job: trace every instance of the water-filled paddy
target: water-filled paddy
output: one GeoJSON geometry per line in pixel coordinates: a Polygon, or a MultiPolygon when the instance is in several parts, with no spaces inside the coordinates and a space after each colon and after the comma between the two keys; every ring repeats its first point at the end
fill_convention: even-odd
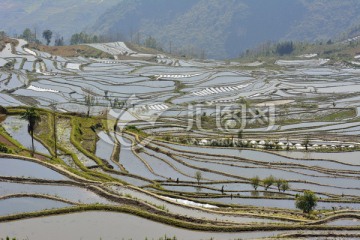
{"type": "Polygon", "coordinates": [[[40,194],[60,197],[61,198],[72,202],[85,203],[89,204],[90,203],[99,203],[110,204],[110,202],[87,189],[73,186],[60,185],[46,184],[37,184],[5,182],[0,182],[0,196],[15,194],[40,194]]]}
{"type": "Polygon", "coordinates": [[[11,158],[0,158],[0,166],[1,164],[0,172],[0,176],[18,177],[31,178],[45,179],[58,180],[64,180],[68,178],[53,170],[39,164],[33,162],[22,160],[11,158]]]}
{"type": "Polygon", "coordinates": [[[17,213],[30,212],[45,210],[45,209],[62,208],[67,207],[72,205],[58,201],[51,200],[47,199],[37,198],[25,197],[27,198],[12,198],[1,200],[0,201],[0,214],[1,216],[17,214],[17,213]]]}
{"type": "Polygon", "coordinates": [[[194,231],[187,230],[173,227],[159,223],[154,222],[134,216],[120,213],[100,212],[86,212],[48,217],[24,220],[0,224],[1,233],[7,236],[13,236],[20,239],[28,237],[31,239],[43,240],[52,238],[54,236],[62,236],[62,238],[87,239],[91,240],[106,239],[131,239],[160,238],[165,236],[176,236],[177,239],[190,240],[197,240],[203,238],[208,239],[212,237],[216,239],[224,239],[246,238],[251,239],[276,235],[281,232],[233,233],[217,233],[194,231]],[[141,231],[138,230],[141,225],[141,231]],[[61,223],[61,229],[59,226],[61,223]]]}
{"type": "MultiPolygon", "coordinates": [[[[5,119],[5,120],[2,124],[7,132],[16,140],[20,143],[25,147],[29,149],[31,149],[31,137],[27,130],[28,126],[27,120],[21,119],[18,117],[10,116],[5,119]]],[[[34,144],[36,152],[40,152],[45,154],[49,154],[48,150],[39,142],[36,140],[34,140],[34,144]]]]}
{"type": "Polygon", "coordinates": [[[125,188],[115,186],[110,188],[118,193],[131,196],[144,201],[150,202],[158,206],[165,206],[170,212],[181,215],[189,216],[195,218],[203,218],[213,220],[229,221],[242,224],[252,222],[275,222],[276,220],[267,219],[263,218],[251,217],[239,215],[238,216],[234,215],[226,215],[221,213],[217,213],[205,211],[198,209],[191,209],[192,205],[181,204],[183,205],[176,204],[172,201],[162,199],[137,191],[125,188]]]}
{"type": "MultiPolygon", "coordinates": [[[[311,144],[344,145],[350,150],[350,144],[357,146],[359,128],[358,115],[360,106],[356,92],[359,70],[321,65],[327,63],[327,59],[283,60],[275,62],[282,67],[268,70],[267,65],[257,62],[243,65],[245,69],[239,67],[239,63],[228,63],[217,61],[202,61],[178,59],[161,54],[152,56],[153,62],[142,60],[151,56],[139,53],[127,47],[125,43],[97,44],[93,46],[112,54],[124,54],[130,57],[142,57],[138,60],[101,59],[78,57],[73,58],[53,57],[47,53],[22,47],[27,43],[23,39],[12,54],[10,44],[0,54],[2,61],[0,65],[15,59],[15,69],[0,72],[0,88],[5,91],[0,95],[1,106],[34,105],[47,108],[54,102],[61,112],[87,113],[85,96],[92,95],[96,100],[91,107],[91,115],[102,113],[103,121],[111,110],[123,104],[129,108],[148,110],[161,116],[156,123],[141,121],[131,123],[150,135],[155,135],[179,142],[197,143],[204,139],[235,137],[219,131],[212,121],[214,116],[221,116],[216,110],[216,105],[230,106],[229,113],[245,105],[254,111],[261,106],[274,103],[276,110],[276,120],[271,130],[264,124],[251,123],[250,127],[244,130],[244,140],[283,141],[288,137],[293,144],[302,143],[306,134],[311,136],[311,144]],[[206,132],[195,128],[190,132],[186,131],[189,113],[187,104],[197,105],[205,123],[206,132]]],[[[95,153],[86,153],[77,148],[76,143],[70,143],[71,132],[70,115],[59,119],[58,143],[65,148],[58,152],[67,165],[63,165],[55,159],[45,160],[64,168],[71,168],[73,174],[79,174],[88,180],[105,181],[118,179],[160,195],[167,194],[179,199],[188,197],[200,201],[206,196],[211,201],[260,207],[266,213],[266,207],[276,207],[294,210],[294,195],[307,189],[314,191],[322,200],[336,198],[343,199],[344,203],[319,202],[317,209],[346,208],[360,209],[358,203],[346,203],[351,198],[360,196],[359,180],[360,166],[358,152],[334,153],[279,151],[275,153],[232,148],[204,147],[156,142],[150,144],[157,149],[133,145],[135,137],[120,137],[120,154],[112,138],[111,128],[106,127],[95,130],[100,138],[92,149],[96,148],[95,153]],[[255,194],[249,179],[258,175],[262,180],[270,175],[289,181],[290,187],[285,193],[278,193],[275,183],[267,192],[262,185],[255,194]],[[110,171],[97,165],[88,154],[93,154],[109,163],[117,171],[110,171]],[[71,155],[65,151],[75,154],[86,168],[75,166],[71,155]],[[223,198],[209,198],[216,193],[223,198]],[[201,174],[198,185],[196,177],[197,172],[201,174]],[[277,197],[289,197],[284,200],[274,199],[277,197]]],[[[112,239],[117,237],[139,239],[162,237],[164,233],[186,239],[199,239],[213,236],[217,239],[254,238],[272,235],[274,233],[203,233],[174,228],[132,216],[100,212],[90,212],[0,224],[0,233],[6,225],[6,234],[22,238],[22,231],[33,234],[34,239],[48,239],[61,229],[61,238],[112,239]],[[15,225],[24,221],[29,229],[21,228],[15,225]],[[139,224],[144,228],[138,232],[139,224]]],[[[44,194],[87,204],[98,203],[113,203],[84,188],[65,185],[0,182],[0,195],[25,193],[44,194]]],[[[130,195],[140,201],[163,207],[172,213],[213,220],[246,223],[276,221],[239,215],[233,216],[195,209],[188,205],[179,205],[134,189],[117,186],[111,189],[122,196],[130,195]]],[[[53,180],[70,180],[57,172],[37,163],[14,159],[2,158],[1,162],[0,175],[27,178],[39,178],[53,180]]],[[[27,131],[27,122],[11,115],[2,125],[11,136],[26,148],[30,148],[31,139],[27,131]]],[[[13,209],[12,212],[33,210],[37,207],[61,207],[57,202],[49,204],[40,202],[34,207],[15,198],[3,201],[23,208],[13,209]]],[[[35,140],[35,151],[49,155],[47,149],[35,140]]],[[[352,220],[340,220],[334,225],[355,225],[352,220]]],[[[116,183],[87,183],[98,185],[105,190],[116,183]]],[[[82,136],[84,129],[80,127],[74,131],[82,136]]],[[[31,202],[35,200],[23,198],[31,202]]]]}
{"type": "Polygon", "coordinates": [[[337,161],[347,164],[356,165],[360,165],[360,161],[358,160],[360,156],[360,152],[356,151],[352,152],[324,153],[316,152],[301,152],[291,151],[287,152],[283,151],[285,152],[279,152],[279,154],[294,158],[311,159],[325,159],[337,161]]]}
{"type": "Polygon", "coordinates": [[[327,225],[344,226],[355,226],[360,225],[360,223],[359,219],[337,219],[339,220],[335,220],[327,223],[327,225]]]}
{"type": "MultiPolygon", "coordinates": [[[[212,202],[216,202],[230,204],[236,204],[250,206],[264,207],[279,208],[292,209],[296,209],[295,204],[295,200],[293,199],[288,200],[278,199],[266,199],[256,198],[258,199],[250,198],[239,198],[233,197],[232,200],[229,196],[225,198],[211,198],[201,199],[212,202]]],[[[327,202],[317,202],[317,209],[333,209],[333,207],[336,209],[360,209],[360,203],[347,203],[327,202]]]]}
{"type": "Polygon", "coordinates": [[[99,133],[99,139],[96,145],[96,151],[95,155],[102,159],[106,160],[115,170],[119,170],[119,166],[115,164],[115,163],[111,161],[111,156],[113,151],[114,145],[112,137],[107,135],[105,132],[103,132],[99,133]]]}
{"type": "Polygon", "coordinates": [[[129,173],[144,177],[144,178],[151,179],[162,179],[162,177],[156,175],[151,172],[148,168],[135,154],[129,146],[131,146],[131,141],[125,138],[121,137],[119,137],[120,139],[120,143],[125,143],[120,148],[120,154],[119,159],[120,159],[119,163],[123,165],[126,170],[130,172],[129,173]]]}

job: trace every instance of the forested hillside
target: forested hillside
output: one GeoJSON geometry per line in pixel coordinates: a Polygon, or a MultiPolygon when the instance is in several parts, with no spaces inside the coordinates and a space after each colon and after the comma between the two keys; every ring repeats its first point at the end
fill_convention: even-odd
{"type": "Polygon", "coordinates": [[[21,34],[26,27],[40,31],[50,28],[55,34],[63,36],[68,43],[72,34],[84,31],[89,34],[106,35],[112,35],[114,39],[130,41],[137,43],[145,42],[150,36],[156,40],[157,46],[165,50],[179,53],[185,56],[189,54],[214,58],[222,58],[235,57],[246,50],[267,41],[298,40],[316,41],[317,40],[326,41],[330,39],[335,40],[359,34],[360,18],[360,1],[354,0],[331,1],[327,0],[237,0],[183,0],[179,1],[171,0],[70,0],[57,1],[41,0],[23,1],[19,0],[2,0],[0,4],[0,20],[2,24],[1,28],[11,34],[21,34]]]}

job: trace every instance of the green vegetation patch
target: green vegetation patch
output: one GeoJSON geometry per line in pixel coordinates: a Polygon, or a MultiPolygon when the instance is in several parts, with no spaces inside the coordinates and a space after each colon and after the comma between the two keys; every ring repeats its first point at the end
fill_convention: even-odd
{"type": "Polygon", "coordinates": [[[97,134],[96,131],[98,130],[102,130],[103,128],[102,120],[98,118],[88,118],[76,117],[72,117],[71,124],[72,122],[72,126],[74,129],[74,140],[76,140],[83,148],[89,152],[94,154],[96,150],[96,143],[99,139],[97,134]]]}
{"type": "Polygon", "coordinates": [[[327,121],[331,122],[345,119],[352,118],[356,117],[356,110],[354,109],[343,109],[345,110],[340,110],[337,112],[327,115],[326,116],[317,118],[316,120],[323,121],[327,121]]]}

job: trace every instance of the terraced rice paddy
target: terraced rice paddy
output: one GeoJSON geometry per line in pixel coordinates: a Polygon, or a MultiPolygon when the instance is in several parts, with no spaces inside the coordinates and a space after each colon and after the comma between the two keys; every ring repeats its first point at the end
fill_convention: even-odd
{"type": "Polygon", "coordinates": [[[115,56],[116,59],[64,58],[25,48],[26,41],[20,40],[17,46],[8,45],[0,54],[0,66],[13,62],[13,67],[0,67],[0,105],[7,108],[1,118],[1,142],[8,150],[0,156],[0,234],[33,239],[48,239],[55,234],[61,234],[62,238],[111,239],[121,231],[123,238],[143,239],[174,235],[179,239],[219,239],[260,238],[278,235],[289,236],[297,234],[325,236],[330,233],[347,237],[356,236],[359,230],[360,202],[359,119],[360,99],[358,79],[360,73],[358,69],[331,66],[323,59],[293,60],[278,60],[273,68],[267,68],[261,64],[245,64],[176,59],[162,55],[143,54],[132,50],[124,43],[96,44],[91,46],[115,56]],[[295,208],[295,197],[309,189],[318,196],[318,204],[314,212],[306,214],[295,208]],[[32,140],[28,130],[28,122],[20,117],[29,106],[36,106],[36,112],[40,115],[34,131],[34,144],[35,152],[32,157],[32,140]],[[289,182],[289,188],[281,192],[274,182],[268,189],[261,184],[256,190],[251,181],[256,175],[262,180],[270,176],[289,182]],[[56,129],[57,150],[53,147],[56,129]],[[139,224],[144,228],[137,232],[139,224]]]}

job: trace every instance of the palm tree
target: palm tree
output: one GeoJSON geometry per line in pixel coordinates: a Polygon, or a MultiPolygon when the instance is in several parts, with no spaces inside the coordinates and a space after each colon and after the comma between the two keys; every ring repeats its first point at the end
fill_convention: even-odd
{"type": "Polygon", "coordinates": [[[32,108],[29,108],[23,113],[21,117],[22,119],[26,119],[28,122],[28,131],[31,136],[32,140],[32,158],[34,155],[35,150],[34,143],[34,132],[35,126],[37,122],[40,118],[40,116],[35,112],[35,108],[34,107],[30,107],[32,108]]]}
{"type": "Polygon", "coordinates": [[[51,106],[53,117],[53,132],[54,144],[55,158],[57,158],[57,133],[56,112],[56,108],[55,104],[52,104],[51,106]]]}

